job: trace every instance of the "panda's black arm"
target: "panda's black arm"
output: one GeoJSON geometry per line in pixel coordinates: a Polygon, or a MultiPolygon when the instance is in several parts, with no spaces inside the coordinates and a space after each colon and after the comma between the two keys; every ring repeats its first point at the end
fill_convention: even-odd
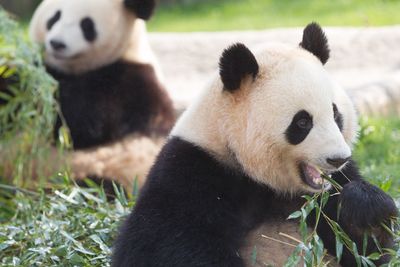
{"type": "MultiPolygon", "coordinates": [[[[391,218],[397,215],[397,210],[394,202],[391,197],[378,188],[372,185],[363,179],[355,162],[352,159],[341,171],[332,175],[332,178],[344,188],[338,195],[335,188],[331,190],[332,194],[322,211],[331,219],[339,223],[342,228],[357,245],[359,254],[361,255],[363,246],[364,233],[372,227],[376,229],[380,228],[380,224],[386,222],[391,218]],[[338,215],[339,206],[340,204],[340,212],[338,215]]],[[[325,219],[319,221],[317,229],[318,234],[322,239],[325,246],[331,254],[336,255],[336,241],[334,233],[325,219]]],[[[374,233],[383,247],[388,247],[392,246],[392,240],[390,235],[381,229],[374,233]]],[[[341,266],[357,266],[353,254],[346,248],[344,248],[341,261],[341,266]]],[[[367,255],[378,250],[372,238],[368,238],[367,255]]],[[[310,225],[315,225],[315,217],[312,213],[309,218],[310,225]]],[[[375,263],[379,264],[386,262],[388,259],[384,257],[375,263]]]]}
{"type": "Polygon", "coordinates": [[[155,199],[159,196],[163,197],[163,192],[158,192],[157,196],[142,194],[133,212],[128,218],[120,232],[119,237],[114,245],[112,263],[112,267],[202,267],[244,267],[243,263],[236,250],[237,244],[232,226],[220,218],[221,212],[217,204],[207,212],[191,213],[187,206],[194,206],[197,210],[199,204],[183,200],[176,204],[176,210],[170,203],[175,201],[174,196],[170,195],[168,199],[160,200],[155,199]],[[159,209],[155,206],[163,208],[159,209]]]}
{"type": "MultiPolygon", "coordinates": [[[[114,249],[114,254],[112,260],[113,267],[198,267],[244,267],[241,259],[230,250],[226,244],[217,240],[215,236],[202,234],[200,235],[192,235],[184,234],[171,230],[171,236],[151,239],[138,239],[133,236],[133,232],[124,232],[125,239],[131,239],[130,243],[123,242],[115,244],[114,249]]],[[[153,229],[156,234],[157,229],[153,229]]],[[[137,236],[140,237],[136,231],[137,236]]]]}

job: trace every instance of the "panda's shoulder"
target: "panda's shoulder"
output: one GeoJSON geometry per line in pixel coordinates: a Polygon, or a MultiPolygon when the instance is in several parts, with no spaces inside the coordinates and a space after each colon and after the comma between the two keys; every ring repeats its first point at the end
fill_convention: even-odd
{"type": "MultiPolygon", "coordinates": [[[[167,185],[171,184],[169,179],[173,179],[175,185],[179,185],[181,183],[199,183],[203,182],[206,183],[210,180],[213,173],[222,171],[214,159],[205,151],[199,146],[193,143],[184,140],[178,137],[170,137],[168,141],[159,154],[155,164],[149,173],[150,181],[162,182],[167,185]],[[202,178],[207,175],[206,179],[202,178]]],[[[222,176],[221,179],[225,179],[222,176]]]]}
{"type": "Polygon", "coordinates": [[[167,197],[172,202],[185,203],[190,196],[197,195],[201,195],[206,199],[216,197],[217,192],[229,183],[230,178],[222,166],[215,161],[211,155],[195,144],[184,140],[178,137],[170,137],[168,141],[158,155],[156,162],[150,171],[145,185],[142,191],[142,197],[149,198],[149,203],[157,197],[163,198],[167,197]]]}
{"type": "Polygon", "coordinates": [[[157,79],[153,65],[149,64],[145,64],[121,59],[116,62],[107,66],[106,66],[99,70],[99,74],[104,75],[107,77],[113,77],[116,79],[120,79],[121,82],[131,82],[129,83],[145,82],[149,83],[157,81],[157,79]]]}

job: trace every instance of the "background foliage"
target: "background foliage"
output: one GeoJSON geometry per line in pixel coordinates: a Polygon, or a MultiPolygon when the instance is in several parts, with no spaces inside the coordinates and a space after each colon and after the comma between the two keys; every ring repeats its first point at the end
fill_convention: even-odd
{"type": "Polygon", "coordinates": [[[53,128],[57,107],[54,97],[56,82],[47,74],[42,62],[42,56],[38,47],[24,40],[24,34],[14,21],[10,20],[6,12],[0,7],[0,76],[3,86],[0,90],[0,159],[2,163],[0,167],[0,177],[13,176],[12,183],[21,186],[33,183],[31,174],[41,169],[49,158],[53,128]]]}
{"type": "Polygon", "coordinates": [[[287,27],[302,26],[307,24],[311,21],[318,21],[321,25],[328,26],[375,26],[396,24],[400,24],[400,16],[397,14],[400,9],[400,0],[394,0],[274,0],[220,0],[216,1],[208,0],[192,1],[188,3],[165,6],[158,9],[157,14],[149,23],[150,29],[154,31],[213,31],[236,30],[247,30],[262,29],[276,27],[287,27]]]}
{"type": "MultiPolygon", "coordinates": [[[[374,26],[400,24],[400,18],[398,11],[400,7],[400,0],[160,0],[156,15],[149,22],[150,31],[208,31],[264,29],[274,27],[304,26],[311,21],[317,21],[325,26],[374,26]]],[[[27,23],[30,18],[36,4],[40,2],[39,0],[0,0],[0,4],[16,14],[27,23]]]]}

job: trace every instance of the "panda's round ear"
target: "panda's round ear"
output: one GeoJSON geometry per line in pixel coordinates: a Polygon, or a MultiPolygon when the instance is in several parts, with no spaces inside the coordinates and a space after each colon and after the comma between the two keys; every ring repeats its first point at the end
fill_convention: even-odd
{"type": "Polygon", "coordinates": [[[224,90],[232,92],[239,89],[242,81],[247,75],[251,75],[253,79],[256,77],[259,71],[259,66],[255,57],[251,51],[244,45],[240,43],[237,43],[225,49],[220,58],[219,65],[219,73],[224,86],[224,90]]]}
{"type": "Polygon", "coordinates": [[[146,20],[150,19],[154,11],[156,5],[155,0],[124,0],[124,5],[129,9],[135,13],[137,17],[146,20]]]}
{"type": "Polygon", "coordinates": [[[303,36],[302,41],[300,44],[301,47],[315,55],[324,65],[328,61],[329,57],[330,51],[327,38],[325,34],[321,28],[317,23],[313,22],[306,26],[303,32],[303,36]]]}

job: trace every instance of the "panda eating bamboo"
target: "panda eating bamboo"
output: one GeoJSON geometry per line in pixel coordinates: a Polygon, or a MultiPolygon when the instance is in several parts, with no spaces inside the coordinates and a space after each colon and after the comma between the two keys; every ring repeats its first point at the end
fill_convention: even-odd
{"type": "MultiPolygon", "coordinates": [[[[180,118],[151,170],[134,209],[121,229],[114,247],[113,266],[159,267],[217,266],[221,267],[252,266],[282,266],[294,248],[272,240],[282,240],[281,232],[295,239],[300,239],[298,221],[287,220],[288,216],[301,207],[306,200],[301,195],[309,195],[322,190],[330,190],[331,195],[323,211],[330,218],[338,223],[352,239],[362,254],[364,234],[368,236],[366,255],[378,250],[370,234],[374,234],[382,247],[392,247],[393,240],[390,234],[382,230],[381,224],[387,223],[398,214],[393,200],[381,190],[364,180],[351,156],[351,148],[357,134],[357,118],[353,105],[343,90],[329,75],[323,66],[330,56],[326,37],[317,23],[311,23],[304,29],[303,38],[299,46],[270,44],[254,54],[244,44],[235,44],[226,49],[220,58],[219,75],[180,118]],[[343,188],[339,195],[330,182],[324,180],[324,175],[328,175],[343,188]],[[252,251],[257,247],[257,257],[254,262],[252,251]]],[[[316,229],[329,253],[335,256],[335,235],[325,220],[321,219],[316,229]]],[[[342,266],[356,266],[355,257],[345,247],[340,262],[342,266]]],[[[381,257],[375,264],[387,263],[388,257],[381,257]]],[[[314,227],[314,216],[309,215],[309,226],[314,227]]]]}

